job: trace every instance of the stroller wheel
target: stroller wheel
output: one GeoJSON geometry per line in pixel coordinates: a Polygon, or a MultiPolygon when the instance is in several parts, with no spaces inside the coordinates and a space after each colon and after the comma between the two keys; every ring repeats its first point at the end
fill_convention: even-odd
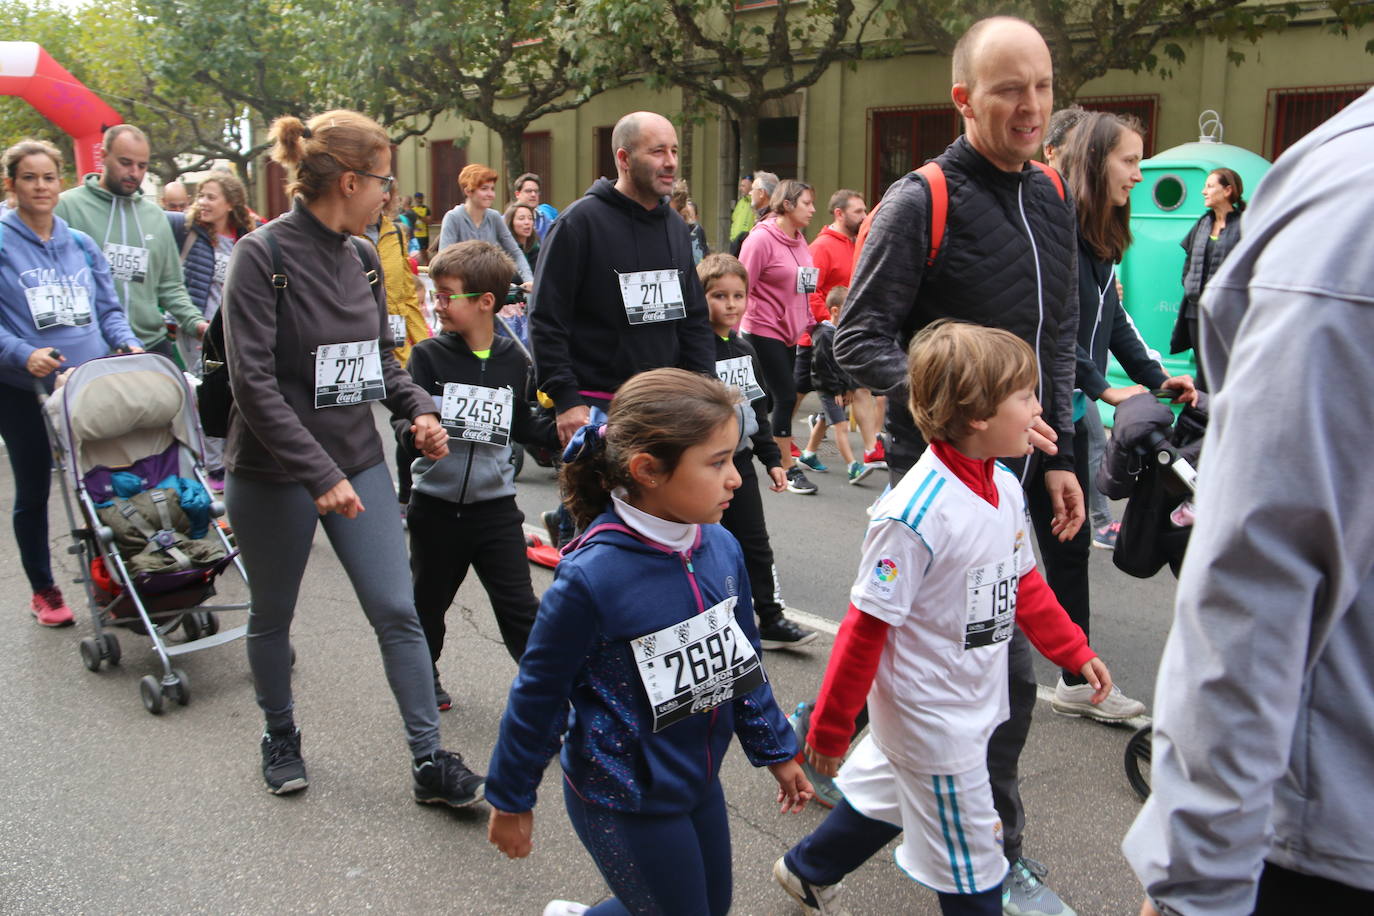
{"type": "Polygon", "coordinates": [[[175,682],[172,686],[170,691],[178,704],[182,706],[188,705],[190,701],[189,679],[184,670],[177,668],[173,668],[173,675],[175,682]]]}
{"type": "Polygon", "coordinates": [[[190,642],[200,639],[202,635],[202,627],[199,617],[201,616],[193,611],[182,616],[181,621],[181,626],[185,636],[185,641],[190,642]]]}
{"type": "Polygon", "coordinates": [[[102,653],[109,665],[114,666],[119,665],[121,657],[121,650],[120,645],[114,633],[108,632],[104,632],[99,638],[102,645],[102,653]]]}
{"type": "Polygon", "coordinates": [[[216,614],[212,612],[202,612],[202,627],[205,636],[209,636],[214,635],[220,631],[219,622],[216,614]]]}
{"type": "Polygon", "coordinates": [[[161,683],[158,679],[150,675],[146,675],[140,681],[140,694],[143,704],[148,711],[156,716],[163,712],[163,691],[161,683]]]}
{"type": "Polygon", "coordinates": [[[102,658],[100,647],[95,638],[85,637],[80,641],[79,650],[83,664],[89,671],[96,672],[100,669],[102,658]]]}
{"type": "Polygon", "coordinates": [[[1137,730],[1128,741],[1123,758],[1128,782],[1143,802],[1151,793],[1152,727],[1147,725],[1137,730]]]}

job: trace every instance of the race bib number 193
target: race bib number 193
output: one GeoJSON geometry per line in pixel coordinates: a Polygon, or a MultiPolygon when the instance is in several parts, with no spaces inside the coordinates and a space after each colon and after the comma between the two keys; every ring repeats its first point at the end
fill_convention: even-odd
{"type": "Polygon", "coordinates": [[[653,731],[657,732],[695,713],[708,710],[752,691],[765,682],[764,673],[758,657],[734,616],[735,597],[731,597],[700,614],[651,634],[632,640],[631,646],[640,678],[653,711],[653,731]]]}
{"type": "Polygon", "coordinates": [[[1014,554],[1006,560],[970,569],[967,573],[967,594],[964,649],[994,645],[1010,639],[1015,625],[1015,614],[1020,575],[1017,571],[1017,558],[1014,554]]]}

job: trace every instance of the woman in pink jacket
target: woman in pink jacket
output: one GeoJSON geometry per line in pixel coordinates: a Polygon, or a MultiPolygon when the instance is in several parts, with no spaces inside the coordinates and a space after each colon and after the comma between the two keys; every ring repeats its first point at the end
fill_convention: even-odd
{"type": "Polygon", "coordinates": [[[814,494],[816,489],[793,459],[791,421],[798,393],[793,375],[797,340],[814,324],[808,305],[808,295],[816,289],[818,275],[803,231],[815,214],[814,193],[810,185],[790,178],[779,183],[771,199],[771,216],[759,222],[744,241],[739,257],[749,274],[748,309],[739,327],[756,350],[765,388],[772,397],[771,423],[773,435],[778,442],[791,493],[814,494]]]}

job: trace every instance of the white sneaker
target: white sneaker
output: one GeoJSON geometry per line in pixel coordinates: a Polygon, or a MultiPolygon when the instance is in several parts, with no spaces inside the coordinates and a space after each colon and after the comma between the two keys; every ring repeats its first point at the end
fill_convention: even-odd
{"type": "Polygon", "coordinates": [[[549,902],[543,910],[543,916],[580,916],[590,908],[586,905],[570,901],[557,899],[549,902]]]}
{"type": "Polygon", "coordinates": [[[1088,717],[1102,721],[1113,722],[1134,718],[1145,714],[1146,708],[1144,704],[1125,695],[1114,684],[1110,694],[1099,704],[1095,705],[1090,702],[1095,689],[1089,684],[1068,686],[1061,676],[1057,682],[1051,704],[1053,711],[1062,715],[1088,717]]]}
{"type": "Polygon", "coordinates": [[[810,916],[849,916],[848,912],[839,907],[838,900],[842,888],[842,884],[824,886],[812,884],[790,870],[786,864],[785,857],[780,857],[773,865],[772,874],[776,882],[793,898],[801,905],[804,912],[810,916]]]}

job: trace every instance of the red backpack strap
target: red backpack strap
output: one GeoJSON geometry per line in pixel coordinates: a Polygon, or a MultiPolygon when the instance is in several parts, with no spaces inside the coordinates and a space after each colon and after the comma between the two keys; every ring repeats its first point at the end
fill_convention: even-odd
{"type": "Polygon", "coordinates": [[[930,234],[930,247],[926,263],[927,268],[933,266],[943,240],[948,214],[948,192],[946,178],[938,162],[932,160],[914,171],[924,178],[929,192],[931,221],[930,234]]]}
{"type": "MultiPolygon", "coordinates": [[[[935,259],[943,240],[948,214],[948,194],[946,178],[939,164],[932,160],[914,171],[924,178],[929,192],[931,221],[930,240],[930,248],[926,262],[927,267],[933,266],[935,259]]],[[[867,215],[857,234],[853,261],[851,267],[851,274],[856,267],[873,220],[882,205],[880,201],[867,215]]]]}
{"type": "Polygon", "coordinates": [[[1032,160],[1029,162],[1037,168],[1051,180],[1061,200],[1065,200],[1065,192],[1061,176],[1057,170],[1040,161],[1032,160]]]}

